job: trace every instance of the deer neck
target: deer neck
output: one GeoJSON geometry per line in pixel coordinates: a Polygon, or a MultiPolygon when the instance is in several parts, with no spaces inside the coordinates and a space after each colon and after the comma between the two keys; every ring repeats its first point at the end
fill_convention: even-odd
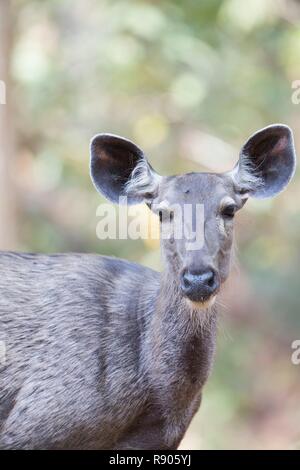
{"type": "Polygon", "coordinates": [[[185,383],[187,387],[192,386],[202,387],[208,376],[211,368],[215,348],[216,326],[216,311],[212,308],[205,308],[189,303],[181,294],[177,278],[170,270],[166,270],[161,275],[160,287],[155,309],[150,322],[146,341],[148,358],[152,358],[149,365],[156,378],[164,376],[166,383],[176,381],[180,384],[185,383]]]}

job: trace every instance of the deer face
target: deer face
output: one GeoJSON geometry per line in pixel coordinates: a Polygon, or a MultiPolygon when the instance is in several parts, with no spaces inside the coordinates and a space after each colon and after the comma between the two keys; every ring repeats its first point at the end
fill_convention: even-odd
{"type": "Polygon", "coordinates": [[[273,125],[259,131],[249,138],[241,150],[239,159],[233,170],[222,174],[208,173],[191,173],[182,175],[162,177],[153,170],[141,149],[131,142],[123,138],[108,134],[100,134],[94,137],[91,144],[91,175],[96,188],[113,202],[118,202],[119,198],[126,196],[129,204],[144,202],[160,217],[162,252],[169,270],[176,278],[183,296],[191,301],[206,305],[213,300],[229,274],[235,212],[243,207],[248,197],[262,198],[274,196],[285,188],[294,173],[295,167],[295,156],[292,133],[288,127],[283,125],[273,125]]]}

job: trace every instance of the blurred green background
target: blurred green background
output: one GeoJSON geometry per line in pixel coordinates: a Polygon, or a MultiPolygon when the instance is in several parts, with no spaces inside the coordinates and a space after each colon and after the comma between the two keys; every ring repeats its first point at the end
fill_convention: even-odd
{"type": "MultiPolygon", "coordinates": [[[[0,248],[41,252],[78,251],[117,255],[161,270],[158,244],[155,240],[137,241],[124,240],[102,241],[96,238],[96,208],[102,200],[93,188],[89,178],[88,159],[89,140],[96,132],[113,132],[132,139],[145,150],[153,166],[161,175],[192,171],[228,171],[237,160],[239,148],[248,136],[260,127],[276,122],[287,123],[294,130],[296,147],[300,145],[300,105],[292,102],[292,83],[300,77],[300,3],[294,0],[253,0],[245,2],[234,0],[175,1],[77,0],[0,0],[0,79],[5,81],[7,88],[6,105],[0,105],[0,248]]],[[[300,186],[298,174],[285,192],[271,201],[250,201],[236,219],[237,260],[223,294],[216,364],[204,394],[203,404],[181,445],[182,449],[283,448],[300,448],[300,367],[291,363],[291,342],[300,338],[300,251],[300,186]]]]}

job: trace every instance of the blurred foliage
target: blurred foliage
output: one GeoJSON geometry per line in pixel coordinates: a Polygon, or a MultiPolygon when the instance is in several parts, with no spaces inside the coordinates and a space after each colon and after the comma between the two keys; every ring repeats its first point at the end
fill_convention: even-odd
{"type": "MultiPolygon", "coordinates": [[[[231,168],[238,157],[238,149],[249,135],[257,129],[273,122],[283,122],[293,127],[296,143],[300,141],[300,107],[291,102],[292,81],[300,78],[300,6],[297,0],[252,0],[248,2],[233,0],[140,1],[134,0],[63,0],[13,0],[14,26],[14,47],[12,51],[12,71],[15,107],[14,116],[18,148],[14,174],[18,206],[18,248],[33,251],[92,251],[124,257],[159,269],[159,247],[152,241],[99,241],[96,237],[96,209],[101,199],[91,185],[88,167],[88,142],[93,134],[106,131],[123,135],[136,141],[148,154],[153,166],[162,174],[207,170],[220,171],[231,168]]],[[[226,290],[216,366],[204,394],[203,405],[183,443],[185,448],[259,448],[298,447],[300,440],[300,414],[299,404],[300,368],[291,364],[291,342],[300,337],[299,306],[300,187],[297,175],[288,190],[273,201],[249,201],[237,221],[237,231],[239,267],[234,269],[226,290]]]]}

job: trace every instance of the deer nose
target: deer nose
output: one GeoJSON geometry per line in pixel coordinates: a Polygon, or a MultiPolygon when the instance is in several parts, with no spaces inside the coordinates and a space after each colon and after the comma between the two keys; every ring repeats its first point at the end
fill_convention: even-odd
{"type": "Polygon", "coordinates": [[[196,271],[191,271],[186,269],[182,272],[181,279],[181,289],[184,295],[193,301],[203,302],[207,300],[215,293],[216,293],[220,286],[219,276],[213,269],[209,268],[208,269],[196,271]]]}

